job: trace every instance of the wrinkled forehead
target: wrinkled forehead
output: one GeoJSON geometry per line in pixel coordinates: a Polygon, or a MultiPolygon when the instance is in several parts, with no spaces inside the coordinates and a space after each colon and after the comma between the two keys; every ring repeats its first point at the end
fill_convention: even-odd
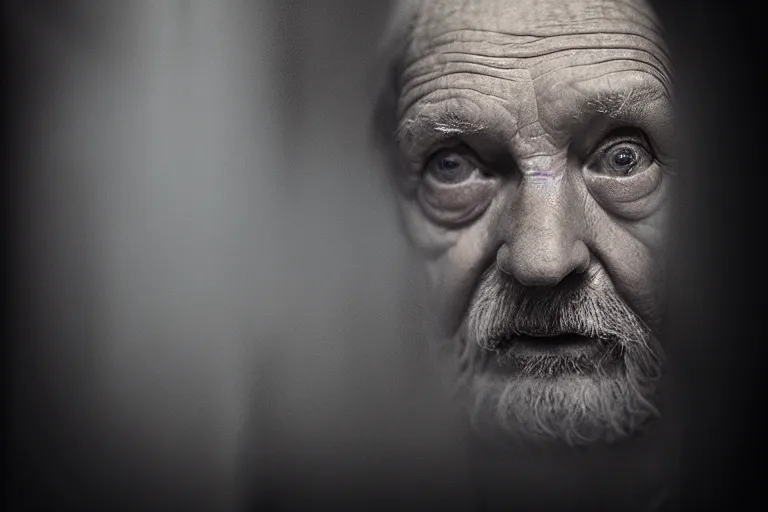
{"type": "Polygon", "coordinates": [[[477,51],[486,56],[530,58],[532,65],[556,53],[566,51],[572,53],[601,49],[612,49],[644,53],[643,59],[659,67],[662,81],[668,79],[671,67],[659,24],[651,8],[644,2],[636,0],[416,0],[411,6],[415,10],[409,46],[405,56],[407,62],[422,58],[425,54],[455,50],[459,46],[469,53],[477,51]]]}
{"type": "MultiPolygon", "coordinates": [[[[459,88],[467,94],[474,91],[497,96],[511,103],[535,103],[529,91],[532,86],[537,99],[550,104],[563,103],[563,94],[611,95],[619,97],[622,111],[627,97],[639,98],[658,97],[672,99],[671,64],[656,19],[648,4],[634,0],[414,0],[412,23],[398,74],[399,101],[396,109],[398,118],[437,100],[440,95],[456,95],[459,88]]],[[[565,108],[558,108],[556,112],[565,113],[565,108]]]]}
{"type": "Polygon", "coordinates": [[[621,29],[658,33],[658,22],[650,6],[645,2],[638,0],[428,0],[414,0],[412,6],[416,11],[416,35],[430,37],[451,29],[470,29],[531,35],[564,32],[588,32],[592,30],[621,29]]]}

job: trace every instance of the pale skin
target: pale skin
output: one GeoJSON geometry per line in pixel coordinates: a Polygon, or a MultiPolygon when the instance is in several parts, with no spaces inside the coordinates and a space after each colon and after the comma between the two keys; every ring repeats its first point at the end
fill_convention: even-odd
{"type": "Polygon", "coordinates": [[[672,67],[651,8],[639,1],[432,0],[416,2],[414,22],[407,34],[408,43],[398,68],[395,141],[398,163],[394,176],[404,225],[414,246],[423,253],[439,338],[455,340],[463,336],[469,304],[483,274],[491,265],[524,287],[557,289],[570,276],[588,274],[613,289],[652,330],[657,330],[662,319],[665,258],[672,184],[672,67]]]}
{"type": "MultiPolygon", "coordinates": [[[[546,2],[513,2],[502,0],[485,0],[477,2],[428,1],[416,30],[416,41],[405,71],[399,104],[401,128],[419,119],[439,119],[447,113],[482,129],[465,133],[475,153],[489,162],[497,158],[504,167],[490,169],[505,176],[483,186],[467,204],[489,203],[460,229],[429,218],[414,188],[430,186],[414,179],[401,199],[409,231],[418,246],[431,254],[428,269],[435,295],[451,301],[443,307],[447,323],[462,317],[461,309],[475,281],[494,257],[503,270],[527,286],[554,286],[571,272],[584,272],[591,262],[604,268],[618,290],[650,323],[655,323],[660,255],[664,252],[668,180],[663,168],[669,150],[664,145],[671,120],[668,63],[661,43],[645,14],[629,8],[619,15],[627,21],[597,19],[579,23],[592,34],[574,36],[573,19],[550,17],[546,2]],[[632,177],[611,177],[583,170],[590,152],[612,122],[644,131],[658,160],[648,169],[632,177]],[[612,100],[603,119],[594,120],[594,106],[604,97],[612,100]],[[546,16],[547,22],[528,20],[517,15],[530,8],[546,16]],[[445,15],[461,3],[460,11],[445,15]],[[436,16],[440,21],[429,26],[436,16]]],[[[427,131],[400,145],[412,171],[421,172],[426,154],[417,145],[434,144],[435,133],[427,131]]],[[[446,197],[434,209],[438,218],[457,190],[438,185],[433,193],[446,197]]],[[[611,6],[612,2],[579,2],[581,9],[572,2],[570,10],[581,15],[588,7],[611,6]]]]}

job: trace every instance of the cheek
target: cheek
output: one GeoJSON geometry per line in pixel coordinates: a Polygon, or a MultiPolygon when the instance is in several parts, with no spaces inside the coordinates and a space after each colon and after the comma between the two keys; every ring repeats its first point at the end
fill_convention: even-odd
{"type": "Polygon", "coordinates": [[[591,228],[592,251],[604,267],[617,291],[628,303],[652,328],[657,327],[661,317],[661,309],[663,305],[667,250],[666,208],[661,208],[653,214],[648,216],[641,221],[633,222],[624,221],[608,215],[603,211],[593,212],[593,219],[590,223],[591,228]]]}
{"type": "Polygon", "coordinates": [[[429,306],[435,317],[441,336],[452,337],[461,326],[468,306],[481,275],[495,260],[497,249],[493,235],[498,210],[493,205],[474,223],[457,230],[447,230],[438,228],[421,214],[417,204],[405,209],[406,223],[412,243],[422,255],[428,279],[429,306]]]}

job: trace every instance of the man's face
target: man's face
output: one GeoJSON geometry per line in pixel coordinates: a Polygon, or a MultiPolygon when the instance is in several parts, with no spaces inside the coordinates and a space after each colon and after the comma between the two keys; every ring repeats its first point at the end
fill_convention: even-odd
{"type": "Polygon", "coordinates": [[[660,320],[665,240],[670,187],[671,89],[669,61],[651,10],[641,2],[528,0],[421,1],[398,74],[396,141],[401,164],[396,173],[401,208],[409,236],[424,256],[439,344],[447,350],[478,428],[530,439],[559,439],[574,444],[618,439],[633,433],[657,412],[654,403],[663,357],[656,336],[660,320]]]}

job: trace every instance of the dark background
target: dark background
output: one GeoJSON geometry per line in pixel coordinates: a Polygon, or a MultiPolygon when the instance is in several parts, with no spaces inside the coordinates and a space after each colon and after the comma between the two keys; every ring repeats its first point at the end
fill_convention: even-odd
{"type": "Polygon", "coordinates": [[[678,253],[676,267],[677,283],[672,286],[671,337],[678,340],[676,355],[684,386],[685,420],[681,447],[682,475],[681,494],[686,505],[700,509],[729,508],[750,500],[756,505],[765,501],[765,469],[762,368],[765,357],[762,329],[763,292],[765,285],[761,206],[764,202],[765,174],[756,163],[761,160],[765,122],[759,59],[764,25],[751,2],[658,2],[654,2],[667,30],[669,44],[676,61],[682,120],[689,132],[683,168],[688,196],[682,214],[682,250],[678,253]]]}
{"type": "MultiPolygon", "coordinates": [[[[5,497],[9,510],[93,508],[223,510],[247,507],[298,509],[325,504],[468,509],[474,501],[450,419],[432,403],[431,372],[422,343],[410,264],[368,134],[377,38],[386,18],[386,2],[308,1],[106,3],[37,1],[4,1],[6,159],[3,208],[9,263],[4,266],[9,320],[5,342],[5,497]]],[[[673,363],[681,380],[683,424],[676,498],[684,509],[729,508],[748,498],[763,502],[764,463],[762,300],[764,293],[763,211],[765,199],[761,41],[765,23],[750,3],[686,1],[656,2],[676,65],[681,120],[687,134],[681,159],[682,197],[669,313],[673,363]]]]}

